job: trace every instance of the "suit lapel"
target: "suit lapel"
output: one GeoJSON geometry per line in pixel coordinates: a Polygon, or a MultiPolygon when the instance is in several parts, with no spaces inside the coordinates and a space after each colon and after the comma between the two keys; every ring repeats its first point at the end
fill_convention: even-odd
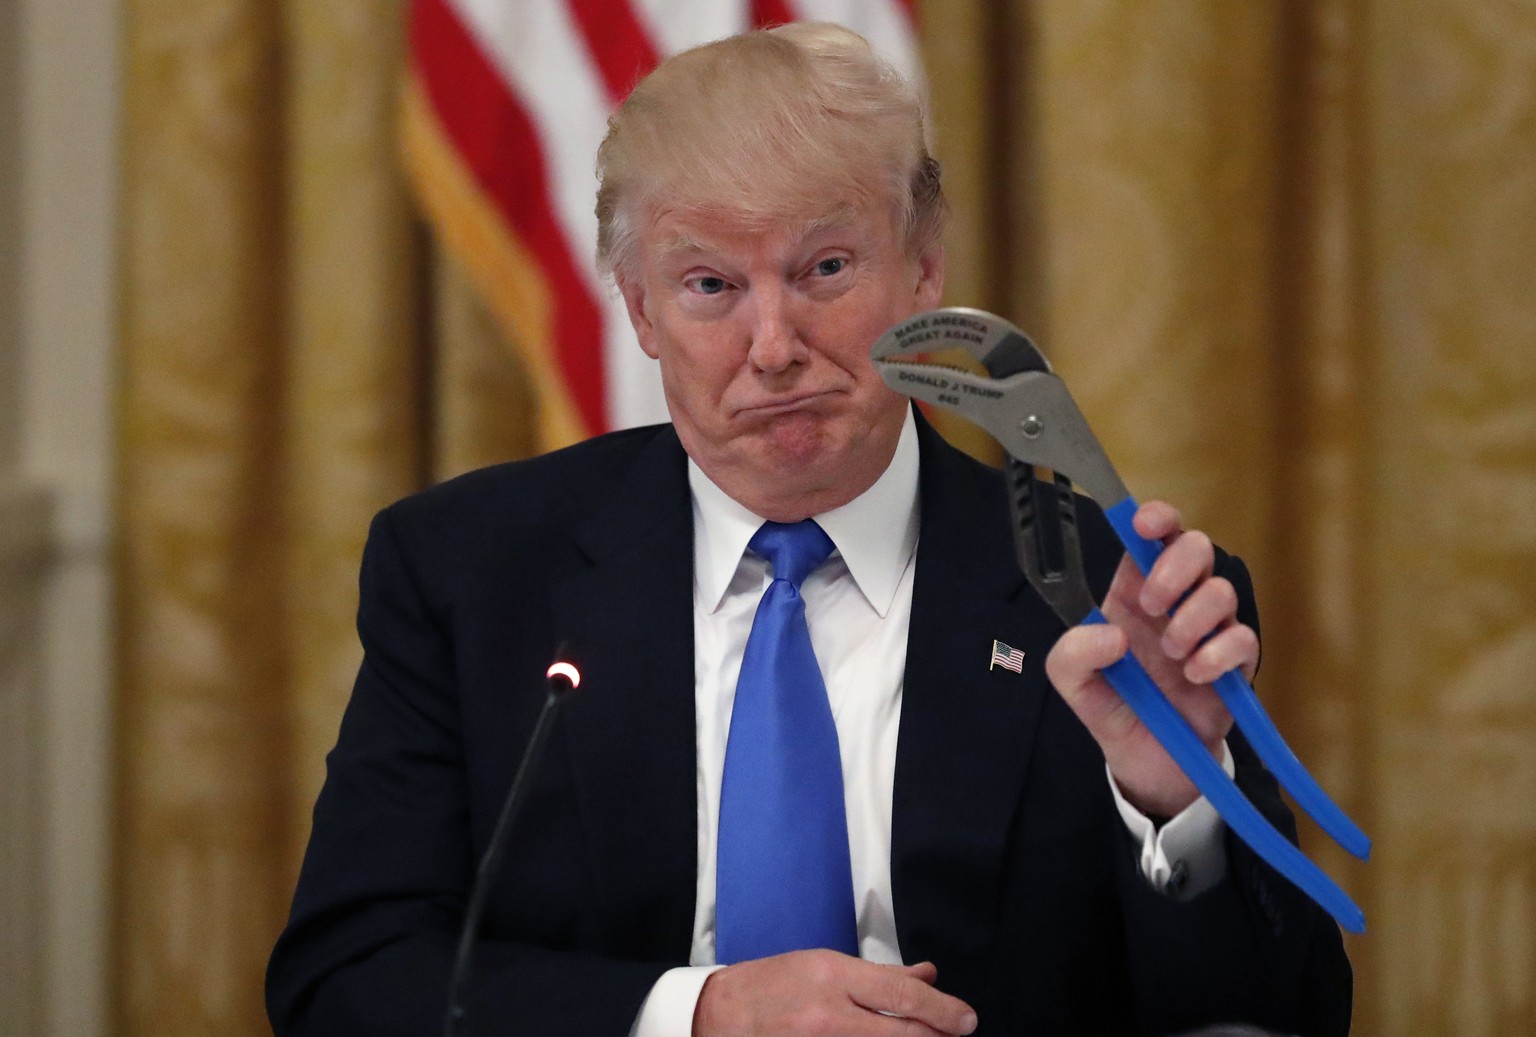
{"type": "Polygon", "coordinates": [[[921,422],[921,529],[904,685],[894,788],[891,883],[901,951],[906,962],[928,960],[981,968],[990,950],[1004,874],[1004,854],[1031,756],[1040,710],[1049,689],[1043,671],[1044,657],[1060,631],[1060,623],[1026,583],[1014,559],[1002,479],[949,448],[931,428],[921,422]],[[994,638],[1025,651],[1023,674],[989,666],[994,638]]]}
{"type": "Polygon", "coordinates": [[[685,960],[690,946],[696,882],[696,810],[691,512],[684,453],[670,428],[643,450],[612,498],[612,508],[572,532],[587,565],[553,587],[551,605],[555,637],[568,640],[583,669],[584,690],[570,699],[563,720],[601,910],[648,928],[667,955],[685,960]]]}

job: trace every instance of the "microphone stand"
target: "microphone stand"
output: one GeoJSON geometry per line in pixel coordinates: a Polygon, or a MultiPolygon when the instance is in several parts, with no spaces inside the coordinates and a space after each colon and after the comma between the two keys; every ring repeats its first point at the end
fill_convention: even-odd
{"type": "Polygon", "coordinates": [[[572,664],[564,661],[564,646],[547,672],[546,697],[479,866],[466,911],[449,983],[448,1000],[443,1030],[444,1037],[460,1037],[465,1014],[463,998],[481,922],[493,882],[500,865],[512,824],[527,797],[530,777],[535,770],[549,737],[557,707],[564,693],[580,685],[580,674],[572,664]]]}

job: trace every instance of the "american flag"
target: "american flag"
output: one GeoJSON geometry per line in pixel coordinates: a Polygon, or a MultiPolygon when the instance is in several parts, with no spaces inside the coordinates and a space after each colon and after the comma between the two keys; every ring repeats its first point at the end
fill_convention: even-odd
{"type": "Polygon", "coordinates": [[[994,640],[989,670],[999,666],[1016,673],[1021,673],[1025,656],[1024,652],[998,640],[994,640]]]}
{"type": "Polygon", "coordinates": [[[915,81],[919,76],[912,0],[413,0],[408,33],[409,53],[401,138],[408,172],[435,233],[470,276],[529,370],[540,393],[540,441],[547,450],[610,429],[664,420],[667,415],[655,366],[636,345],[622,302],[600,283],[593,261],[596,237],[594,158],[610,112],[639,78],[667,54],[756,26],[806,19],[838,22],[863,34],[889,61],[915,81]]]}

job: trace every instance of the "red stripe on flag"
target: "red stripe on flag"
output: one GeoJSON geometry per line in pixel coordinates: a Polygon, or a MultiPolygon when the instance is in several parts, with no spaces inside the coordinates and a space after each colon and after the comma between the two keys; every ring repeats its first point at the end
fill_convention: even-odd
{"type": "Polygon", "coordinates": [[[554,309],[552,346],[577,409],[590,434],[607,429],[603,359],[603,321],[600,305],[580,271],[557,219],[539,135],[530,116],[446,0],[416,0],[410,26],[410,49],[424,89],[446,132],[496,209],[540,264],[548,280],[554,309]]]}
{"type": "Polygon", "coordinates": [[[750,7],[751,24],[755,28],[766,27],[790,23],[799,19],[784,0],[752,0],[750,7]]]}
{"type": "Polygon", "coordinates": [[[611,102],[616,105],[626,97],[637,82],[657,65],[659,57],[648,35],[627,0],[567,0],[590,56],[598,69],[611,102]]]}

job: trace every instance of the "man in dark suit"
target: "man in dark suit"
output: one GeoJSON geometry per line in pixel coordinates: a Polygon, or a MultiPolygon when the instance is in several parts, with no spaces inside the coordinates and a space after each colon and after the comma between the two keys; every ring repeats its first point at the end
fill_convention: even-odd
{"type": "Polygon", "coordinates": [[[852,33],[803,26],[734,38],[669,60],[641,84],[614,120],[600,157],[600,249],[647,353],[659,361],[673,424],[615,434],[529,462],[477,472],[397,504],[376,518],[363,564],[359,627],[366,655],[322,792],[292,916],[268,970],[269,1009],[278,1034],[421,1034],[438,1026],[468,887],[543,696],[543,672],[560,642],[572,644],[585,680],[567,704],[491,899],[468,1003],[472,1032],[603,1034],[965,1033],[1164,1034],[1212,1022],[1245,1021],[1304,1035],[1348,1032],[1349,970],[1333,922],[1226,836],[1208,806],[1097,674],[1130,646],[1259,807],[1287,827],[1290,819],[1206,682],[1258,658],[1247,571],[1156,503],[1137,516],[1141,533],[1164,541],[1165,555],[1143,583],[1095,512],[1084,517],[1088,562],[1113,626],[1065,631],[1014,565],[1001,476],[948,448],[873,372],[868,347],[887,326],[940,301],[942,198],[914,96],[852,33]],[[804,531],[810,518],[832,553],[795,581],[842,778],[850,947],[790,942],[760,957],[716,953],[738,937],[722,841],[752,800],[721,791],[745,735],[731,713],[752,672],[756,613],[783,580],[758,536],[774,524],[804,531]],[[1017,669],[990,665],[994,640],[1023,650],[1017,669]]]}

